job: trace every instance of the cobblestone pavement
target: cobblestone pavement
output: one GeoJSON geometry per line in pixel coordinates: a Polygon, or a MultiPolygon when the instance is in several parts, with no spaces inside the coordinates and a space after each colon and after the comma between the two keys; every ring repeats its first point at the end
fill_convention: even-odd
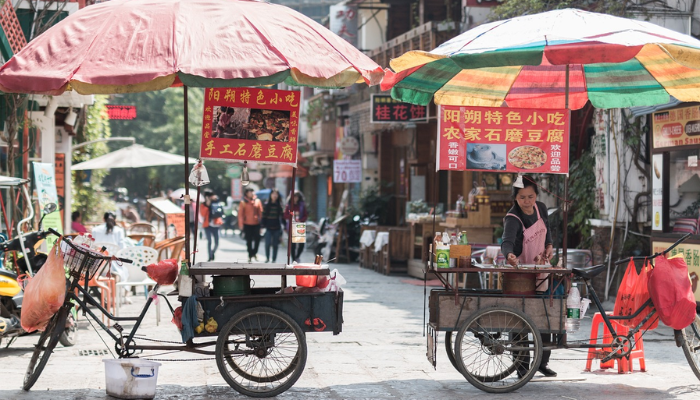
{"type": "MultiPolygon", "coordinates": [[[[593,372],[584,373],[586,351],[554,350],[550,366],[560,374],[554,379],[537,378],[513,393],[498,395],[484,393],[470,385],[451,365],[446,356],[441,336],[436,370],[426,360],[426,339],[423,335],[424,317],[424,286],[408,276],[384,276],[351,264],[334,265],[346,279],[343,332],[337,336],[327,333],[311,333],[307,335],[308,359],[304,373],[294,387],[278,397],[284,399],[510,399],[613,399],[617,398],[654,399],[697,399],[700,394],[700,383],[689,367],[680,348],[675,347],[672,331],[665,326],[644,335],[647,371],[621,375],[609,370],[598,370],[598,361],[594,361],[593,372]]],[[[37,335],[21,337],[8,348],[0,348],[0,399],[54,400],[61,399],[111,399],[105,393],[105,379],[102,359],[112,357],[96,332],[83,319],[77,345],[69,348],[58,346],[31,392],[19,390],[37,335]],[[97,355],[80,355],[90,350],[97,355]]],[[[157,399],[219,399],[246,398],[230,388],[219,373],[214,359],[191,361],[164,361],[158,376],[157,399]]],[[[149,310],[140,333],[147,337],[168,340],[179,340],[179,333],[171,322],[168,309],[163,305],[160,325],[156,325],[155,309],[149,310]]],[[[245,244],[239,237],[224,237],[216,260],[244,259],[245,244]]],[[[122,306],[121,315],[135,315],[145,303],[143,295],[132,296],[133,304],[122,306]]],[[[579,331],[569,340],[587,340],[591,321],[590,310],[579,331]]],[[[157,358],[205,358],[185,353],[151,356],[157,358]]],[[[303,261],[311,261],[313,253],[305,252],[303,261]]],[[[258,278],[256,284],[263,284],[267,278],[258,278]]]]}

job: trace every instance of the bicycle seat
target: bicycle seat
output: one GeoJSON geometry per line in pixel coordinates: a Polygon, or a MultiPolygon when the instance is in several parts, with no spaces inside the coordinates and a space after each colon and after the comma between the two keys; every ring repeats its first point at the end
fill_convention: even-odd
{"type": "Polygon", "coordinates": [[[584,279],[589,280],[601,273],[606,267],[605,263],[589,267],[575,268],[572,269],[573,274],[584,279]]]}

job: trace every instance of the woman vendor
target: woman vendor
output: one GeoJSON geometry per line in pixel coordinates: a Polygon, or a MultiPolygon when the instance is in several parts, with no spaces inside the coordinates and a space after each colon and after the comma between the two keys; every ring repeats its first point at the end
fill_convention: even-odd
{"type": "MultiPolygon", "coordinates": [[[[502,239],[501,251],[509,264],[515,267],[519,264],[543,264],[548,263],[552,256],[553,250],[553,243],[548,222],[548,216],[545,204],[537,201],[538,187],[533,178],[526,176],[521,176],[513,185],[512,192],[513,206],[509,211],[504,219],[504,228],[502,239]]],[[[548,377],[553,377],[558,374],[547,366],[552,351],[547,350],[543,352],[542,360],[538,368],[539,372],[548,377]]],[[[543,341],[548,341],[552,338],[543,337],[543,341]]],[[[522,375],[524,371],[519,370],[517,374],[522,375]]],[[[526,360],[529,364],[529,356],[526,360]]]]}

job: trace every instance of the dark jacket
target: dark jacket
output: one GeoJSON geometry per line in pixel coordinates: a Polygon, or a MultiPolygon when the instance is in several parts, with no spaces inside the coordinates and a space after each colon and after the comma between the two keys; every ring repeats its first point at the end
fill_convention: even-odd
{"type": "Polygon", "coordinates": [[[282,228],[281,221],[283,214],[283,210],[281,204],[277,203],[269,202],[264,205],[262,216],[262,227],[272,230],[278,230],[282,228]]]}

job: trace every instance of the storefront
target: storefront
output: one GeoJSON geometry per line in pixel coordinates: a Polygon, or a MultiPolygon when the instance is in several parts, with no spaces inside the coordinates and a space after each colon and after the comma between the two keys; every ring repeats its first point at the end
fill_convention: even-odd
{"type": "Polygon", "coordinates": [[[668,247],[686,232],[695,235],[671,251],[672,255],[683,255],[688,266],[696,301],[700,301],[700,291],[697,286],[700,273],[700,214],[700,168],[697,163],[700,152],[700,104],[690,105],[686,104],[675,108],[652,113],[652,137],[653,141],[652,154],[652,247],[654,252],[660,251],[668,247]]]}

